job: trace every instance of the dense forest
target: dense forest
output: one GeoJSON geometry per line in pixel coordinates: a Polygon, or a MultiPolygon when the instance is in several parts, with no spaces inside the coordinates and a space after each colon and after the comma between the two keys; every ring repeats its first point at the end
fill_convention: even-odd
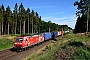
{"type": "Polygon", "coordinates": [[[18,4],[16,3],[13,11],[11,11],[10,6],[6,6],[8,7],[5,9],[3,3],[0,7],[0,35],[9,34],[25,34],[36,33],[47,32],[52,31],[50,32],[55,31],[62,30],[62,27],[64,31],[65,30],[72,29],[66,25],[60,25],[50,22],[52,21],[45,22],[45,21],[41,19],[41,15],[40,17],[37,11],[35,12],[34,10],[30,10],[30,8],[25,9],[22,3],[18,6],[18,4]]]}
{"type": "Polygon", "coordinates": [[[90,0],[79,0],[81,1],[76,1],[74,4],[74,6],[77,6],[77,10],[76,13],[77,19],[74,31],[74,33],[79,33],[90,32],[90,0]]]}

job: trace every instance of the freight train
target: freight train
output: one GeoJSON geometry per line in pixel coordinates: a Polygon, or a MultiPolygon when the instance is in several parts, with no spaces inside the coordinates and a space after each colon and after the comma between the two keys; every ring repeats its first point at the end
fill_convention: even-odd
{"type": "Polygon", "coordinates": [[[60,31],[56,32],[47,32],[33,35],[28,35],[30,34],[26,35],[17,36],[15,41],[14,44],[14,48],[13,46],[14,51],[21,50],[22,51],[28,49],[30,47],[35,45],[36,44],[41,43],[48,40],[56,37],[64,34],[70,32],[68,31],[60,31]]]}

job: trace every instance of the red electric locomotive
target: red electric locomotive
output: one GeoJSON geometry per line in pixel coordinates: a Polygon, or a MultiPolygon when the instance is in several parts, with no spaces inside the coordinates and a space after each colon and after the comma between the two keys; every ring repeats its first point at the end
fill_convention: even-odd
{"type": "Polygon", "coordinates": [[[37,44],[44,41],[44,34],[38,34],[40,35],[35,35],[29,36],[25,35],[27,36],[22,36],[16,37],[16,40],[14,44],[14,50],[22,50],[20,51],[27,49],[29,49],[27,48],[33,45],[37,44]]]}

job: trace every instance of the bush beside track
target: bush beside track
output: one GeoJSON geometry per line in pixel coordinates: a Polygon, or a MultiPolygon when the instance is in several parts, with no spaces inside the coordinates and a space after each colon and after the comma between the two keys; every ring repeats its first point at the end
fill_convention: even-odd
{"type": "Polygon", "coordinates": [[[10,35],[1,35],[0,38],[0,51],[3,50],[7,49],[12,48],[16,37],[17,36],[21,35],[19,34],[12,34],[10,35]]]}
{"type": "Polygon", "coordinates": [[[20,36],[22,34],[10,34],[10,36],[20,36]]]}
{"type": "Polygon", "coordinates": [[[4,37],[0,39],[0,50],[3,50],[13,47],[14,41],[7,38],[4,38],[4,37]]]}

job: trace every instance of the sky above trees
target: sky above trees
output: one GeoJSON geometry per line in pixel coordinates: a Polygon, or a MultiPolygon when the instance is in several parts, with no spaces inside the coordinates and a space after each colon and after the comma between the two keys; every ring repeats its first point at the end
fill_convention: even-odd
{"type": "Polygon", "coordinates": [[[17,3],[19,6],[22,1],[22,5],[23,4],[25,9],[29,8],[28,7],[32,10],[33,8],[33,10],[38,12],[41,17],[42,15],[42,20],[46,21],[50,21],[49,20],[53,22],[54,23],[60,24],[61,25],[65,24],[73,28],[75,27],[76,19],[76,14],[75,16],[76,11],[76,7],[73,6],[75,5],[73,5],[76,0],[69,0],[71,1],[67,0],[0,0],[0,5],[2,5],[3,4],[5,8],[9,5],[12,11],[13,10],[14,10],[15,3],[17,3]]]}

